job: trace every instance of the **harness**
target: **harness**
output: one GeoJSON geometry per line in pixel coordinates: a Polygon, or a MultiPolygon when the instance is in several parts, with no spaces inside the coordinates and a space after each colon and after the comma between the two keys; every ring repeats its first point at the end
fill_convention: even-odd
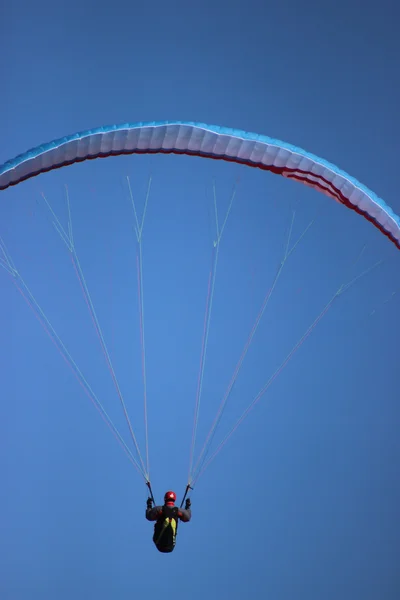
{"type": "Polygon", "coordinates": [[[157,521],[153,539],[155,544],[158,546],[164,537],[167,547],[175,546],[178,527],[178,508],[174,507],[162,506],[162,515],[157,521]],[[161,530],[159,528],[161,523],[161,530]]]}

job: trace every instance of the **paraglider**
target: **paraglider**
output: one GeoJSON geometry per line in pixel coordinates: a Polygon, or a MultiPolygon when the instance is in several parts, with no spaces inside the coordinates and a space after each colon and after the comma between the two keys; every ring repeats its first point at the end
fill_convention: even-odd
{"type": "MultiPolygon", "coordinates": [[[[361,183],[334,165],[302,149],[266,136],[233,129],[192,122],[163,122],[114,125],[90,130],[65,137],[37,147],[3,164],[0,168],[0,191],[35,176],[65,166],[91,159],[128,154],[183,154],[229,161],[269,171],[312,187],[359,214],[369,221],[395,244],[400,250],[400,218],[383,200],[361,183]]],[[[175,547],[179,520],[188,523],[191,519],[191,501],[187,498],[184,509],[182,507],[193,479],[193,471],[202,472],[205,454],[201,453],[198,464],[192,472],[192,462],[185,494],[180,507],[176,506],[176,494],[170,490],[164,495],[164,505],[156,505],[151,489],[147,471],[143,463],[138,469],[145,478],[150,494],[147,501],[146,520],[155,522],[153,540],[158,552],[171,553],[175,547]]],[[[253,336],[256,328],[253,328],[227,393],[222,401],[219,418],[253,336]]],[[[3,249],[5,268],[16,279],[19,275],[3,249]]],[[[319,316],[283,362],[283,367],[321,317],[319,316]]],[[[281,368],[279,367],[273,376],[253,401],[250,408],[257,402],[281,368]]],[[[322,311],[323,315],[347,285],[340,288],[322,311]]],[[[66,234],[69,249],[75,261],[75,250],[71,238],[66,234]]],[[[214,249],[219,245],[220,235],[214,242],[214,249]]],[[[237,424],[249,413],[247,408],[237,424]]],[[[268,297],[261,312],[262,317],[268,297]]],[[[136,440],[131,432],[137,450],[136,440]]],[[[206,445],[212,436],[208,435],[206,445]]],[[[198,410],[195,415],[195,422],[198,416],[198,410]]],[[[142,232],[138,223],[137,230],[142,232]]],[[[78,273],[80,268],[76,260],[78,273]]]]}
{"type": "Polygon", "coordinates": [[[146,518],[149,521],[156,521],[154,528],[153,542],[158,550],[163,553],[168,553],[174,550],[176,543],[176,538],[178,526],[178,521],[187,522],[191,521],[191,500],[187,497],[184,510],[175,506],[176,498],[176,494],[172,491],[167,491],[164,497],[164,506],[153,506],[153,500],[150,496],[147,501],[146,518]]]}

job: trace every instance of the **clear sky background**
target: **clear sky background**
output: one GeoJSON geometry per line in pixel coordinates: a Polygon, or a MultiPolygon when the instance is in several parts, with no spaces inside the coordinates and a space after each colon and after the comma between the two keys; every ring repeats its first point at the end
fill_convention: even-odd
{"type": "MultiPolygon", "coordinates": [[[[123,413],[65,244],[55,230],[42,193],[67,229],[66,184],[69,192],[76,248],[142,453],[145,447],[134,220],[127,182],[129,176],[138,212],[142,215],[149,177],[152,183],[142,241],[151,483],[159,502],[167,488],[183,495],[187,478],[207,288],[215,234],[213,185],[221,221],[235,189],[236,193],[220,248],[196,447],[200,451],[284,251],[294,211],[292,242],[316,219],[286,264],[244,362],[213,443],[214,448],[293,348],[342,283],[348,282],[382,259],[384,263],[361,278],[334,304],[199,480],[193,495],[193,521],[180,527],[175,553],[161,556],[152,545],[152,525],[144,520],[146,486],[3,268],[0,273],[1,338],[0,505],[0,595],[3,600],[144,598],[229,598],[394,600],[400,596],[400,528],[398,353],[400,283],[398,250],[367,221],[317,192],[268,173],[216,161],[176,156],[134,156],[87,162],[35,178],[0,194],[0,233],[18,270],[128,444],[133,448],[123,413]]],[[[124,2],[14,2],[3,4],[0,15],[1,80],[0,111],[0,164],[33,146],[74,132],[106,124],[152,120],[194,120],[253,131],[288,141],[330,160],[370,187],[399,213],[398,177],[400,45],[397,8],[393,2],[262,2],[124,2]]]]}

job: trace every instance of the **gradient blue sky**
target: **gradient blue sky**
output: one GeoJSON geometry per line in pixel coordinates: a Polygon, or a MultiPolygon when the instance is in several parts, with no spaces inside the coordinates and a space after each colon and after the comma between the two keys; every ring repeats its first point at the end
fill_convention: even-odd
{"type": "MultiPolygon", "coordinates": [[[[149,175],[153,180],[143,242],[151,480],[158,500],[170,486],[182,494],[186,483],[207,284],[215,229],[213,218],[213,180],[221,216],[227,208],[234,185],[237,193],[221,245],[198,433],[200,449],[281,257],[294,208],[294,240],[316,215],[317,219],[285,267],[235,386],[215,441],[219,442],[339,287],[381,259],[385,262],[341,296],[198,482],[193,497],[193,522],[180,528],[176,552],[166,557],[153,550],[151,525],[144,520],[146,487],[3,269],[0,274],[2,392],[1,396],[0,593],[2,600],[144,598],[230,598],[395,600],[400,594],[398,563],[400,536],[398,357],[400,279],[398,250],[368,222],[316,192],[268,173],[223,163],[186,157],[139,156],[93,161],[41,176],[0,194],[0,233],[17,267],[127,441],[130,436],[67,252],[40,197],[43,192],[66,227],[65,184],[69,191],[77,250],[141,447],[144,431],[134,233],[126,176],[130,177],[138,209],[142,212],[149,175]]],[[[189,119],[254,131],[289,141],[334,162],[370,187],[399,213],[398,172],[400,43],[394,2],[280,2],[151,2],[15,2],[4,4],[0,19],[2,92],[0,98],[0,163],[40,143],[83,129],[127,121],[189,119]]]]}

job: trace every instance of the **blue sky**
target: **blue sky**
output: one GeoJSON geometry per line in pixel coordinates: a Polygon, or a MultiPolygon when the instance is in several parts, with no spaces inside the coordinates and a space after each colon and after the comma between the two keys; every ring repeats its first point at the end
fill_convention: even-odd
{"type": "MultiPolygon", "coordinates": [[[[399,553],[399,410],[397,386],[400,287],[398,250],[368,222],[314,191],[271,174],[216,161],[174,156],[135,156],[92,161],[41,176],[1,193],[0,233],[20,273],[128,444],[132,444],[126,422],[66,247],[55,230],[43,193],[66,229],[68,221],[64,186],[68,187],[76,248],[140,447],[145,446],[134,222],[127,184],[129,176],[138,212],[142,214],[149,178],[152,182],[142,241],[150,463],[151,481],[158,500],[169,487],[181,494],[186,486],[207,287],[215,234],[213,185],[221,220],[236,189],[219,256],[196,448],[200,450],[280,261],[294,211],[293,241],[316,219],[283,270],[232,393],[214,443],[218,444],[340,286],[381,260],[383,264],[355,283],[332,307],[199,480],[193,495],[193,521],[180,527],[177,548],[171,556],[158,555],[151,542],[152,526],[143,519],[147,488],[3,268],[0,273],[2,394],[0,529],[0,592],[4,600],[156,597],[171,592],[176,599],[269,597],[275,599],[398,599],[400,585],[396,558],[399,553]]],[[[106,124],[165,119],[194,120],[258,132],[296,144],[335,163],[367,185],[400,213],[397,183],[400,45],[393,5],[386,0],[361,10],[357,2],[316,3],[204,2],[196,8],[187,2],[154,3],[36,2],[16,2],[4,5],[0,25],[2,71],[0,164],[33,146],[74,132],[106,124]]]]}

